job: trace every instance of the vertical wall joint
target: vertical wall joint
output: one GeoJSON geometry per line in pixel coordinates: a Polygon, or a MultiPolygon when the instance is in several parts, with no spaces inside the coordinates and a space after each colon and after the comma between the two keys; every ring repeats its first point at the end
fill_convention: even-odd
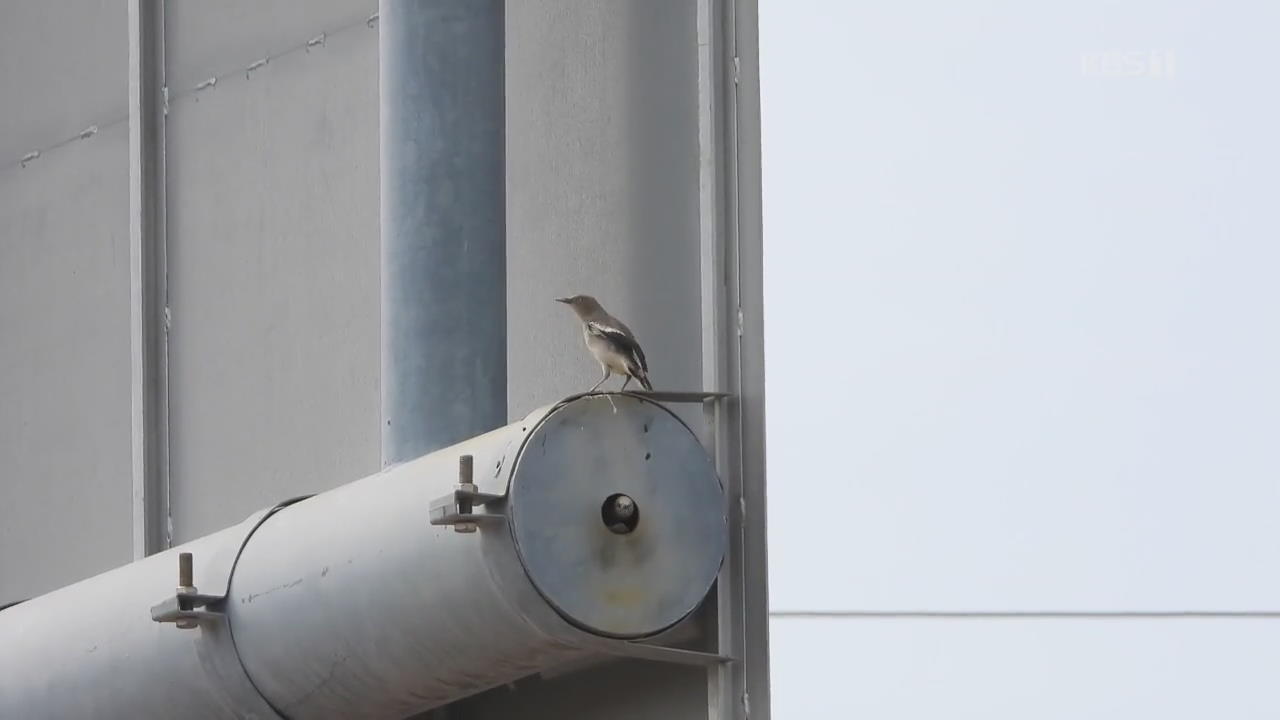
{"type": "Polygon", "coordinates": [[[129,0],[129,102],[131,403],[133,552],[135,559],[167,548],[170,543],[168,461],[168,371],[167,342],[168,310],[165,199],[165,102],[164,0],[129,0]]]}

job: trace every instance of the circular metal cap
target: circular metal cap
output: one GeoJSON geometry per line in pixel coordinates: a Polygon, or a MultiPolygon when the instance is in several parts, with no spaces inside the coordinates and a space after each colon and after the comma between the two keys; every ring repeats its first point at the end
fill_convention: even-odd
{"type": "Polygon", "coordinates": [[[512,475],[508,512],[518,554],[533,585],[564,619],[585,630],[610,637],[637,638],[662,632],[688,615],[706,595],[718,573],[727,548],[727,526],[722,489],[710,458],[695,436],[674,414],[656,403],[629,395],[580,397],[554,409],[527,438],[512,475]]]}

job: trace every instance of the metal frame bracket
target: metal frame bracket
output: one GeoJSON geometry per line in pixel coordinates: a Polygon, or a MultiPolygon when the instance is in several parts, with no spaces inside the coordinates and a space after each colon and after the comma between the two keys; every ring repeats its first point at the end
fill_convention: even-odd
{"type": "Polygon", "coordinates": [[[629,390],[620,392],[606,391],[597,391],[582,393],[568,397],[563,402],[568,402],[580,397],[616,395],[627,395],[646,400],[682,404],[695,404],[713,402],[734,398],[733,393],[705,390],[683,391],[646,391],[642,390],[634,391],[629,390]]]}
{"type": "Polygon", "coordinates": [[[444,526],[452,526],[457,533],[475,533],[480,521],[506,518],[501,514],[479,514],[472,512],[476,506],[483,506],[505,498],[503,494],[488,493],[480,491],[473,481],[473,455],[461,455],[459,459],[459,483],[451,494],[434,499],[430,504],[429,521],[431,525],[444,526]]]}
{"type": "Polygon", "coordinates": [[[633,640],[627,641],[614,654],[622,656],[668,663],[702,666],[713,666],[735,662],[737,658],[719,653],[674,647],[633,640]]]}
{"type": "Polygon", "coordinates": [[[191,629],[196,627],[202,622],[212,622],[222,620],[224,616],[220,609],[196,609],[203,607],[209,607],[224,599],[223,597],[198,593],[194,588],[187,589],[179,588],[175,595],[152,606],[150,610],[152,620],[161,623],[174,623],[179,629],[191,629]]]}

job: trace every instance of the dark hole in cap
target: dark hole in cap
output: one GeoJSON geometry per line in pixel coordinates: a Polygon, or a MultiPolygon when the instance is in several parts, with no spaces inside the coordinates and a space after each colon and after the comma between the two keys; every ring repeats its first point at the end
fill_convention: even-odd
{"type": "Polygon", "coordinates": [[[640,517],[640,510],[634,499],[625,494],[616,493],[607,497],[601,507],[601,517],[606,527],[613,533],[621,535],[629,534],[637,527],[640,517]]]}

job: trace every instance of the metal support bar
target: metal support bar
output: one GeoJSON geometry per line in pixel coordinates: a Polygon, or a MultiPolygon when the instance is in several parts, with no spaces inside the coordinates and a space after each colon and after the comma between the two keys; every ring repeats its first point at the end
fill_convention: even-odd
{"type": "Polygon", "coordinates": [[[632,394],[638,397],[650,399],[660,402],[681,403],[706,403],[713,402],[734,397],[732,393],[722,392],[711,390],[700,390],[698,391],[643,391],[620,393],[624,394],[632,394]]]}
{"type": "Polygon", "coordinates": [[[659,645],[634,641],[630,641],[622,645],[620,649],[612,650],[613,654],[652,661],[688,665],[719,667],[735,661],[734,657],[718,653],[693,650],[659,645]]]}
{"type": "Polygon", "coordinates": [[[758,0],[726,0],[730,9],[732,101],[729,105],[730,179],[729,205],[732,221],[731,240],[734,270],[730,277],[731,296],[736,298],[732,348],[737,377],[738,415],[737,461],[740,469],[740,524],[731,543],[741,542],[740,552],[742,579],[742,653],[746,685],[743,700],[744,712],[754,720],[768,720],[770,712],[765,412],[765,377],[761,139],[760,112],[758,0]]]}
{"type": "Polygon", "coordinates": [[[137,559],[167,548],[171,542],[169,491],[167,296],[167,259],[165,226],[164,0],[130,0],[128,4],[129,40],[130,311],[133,556],[137,559]]]}
{"type": "Polygon", "coordinates": [[[408,460],[506,423],[506,373],[504,0],[380,0],[380,56],[382,283],[382,423],[384,467],[408,460]]]}
{"type": "Polygon", "coordinates": [[[708,669],[708,719],[769,718],[768,671],[767,565],[765,538],[764,398],[760,200],[758,66],[756,31],[756,0],[699,0],[697,11],[699,115],[699,174],[704,387],[733,393],[737,402],[707,404],[705,412],[713,437],[711,444],[718,471],[725,483],[730,523],[730,548],[716,586],[715,618],[719,651],[737,659],[708,669]]]}
{"type": "MultiPolygon", "coordinates": [[[[728,222],[725,196],[727,152],[725,146],[724,108],[728,91],[725,81],[725,9],[723,0],[700,0],[697,4],[700,248],[701,306],[703,322],[702,353],[703,387],[720,390],[734,386],[728,371],[731,339],[728,329],[731,304],[726,284],[728,273],[725,247],[728,222]]],[[[734,619],[741,617],[741,597],[738,567],[740,513],[735,512],[734,499],[740,496],[739,468],[729,457],[730,424],[737,418],[720,403],[705,405],[705,423],[710,429],[709,448],[725,486],[731,533],[730,552],[715,586],[713,611],[705,616],[715,624],[710,633],[720,653],[741,655],[740,623],[734,619]]],[[[746,689],[742,662],[713,664],[707,668],[707,720],[736,720],[744,715],[741,699],[746,689]]]]}

